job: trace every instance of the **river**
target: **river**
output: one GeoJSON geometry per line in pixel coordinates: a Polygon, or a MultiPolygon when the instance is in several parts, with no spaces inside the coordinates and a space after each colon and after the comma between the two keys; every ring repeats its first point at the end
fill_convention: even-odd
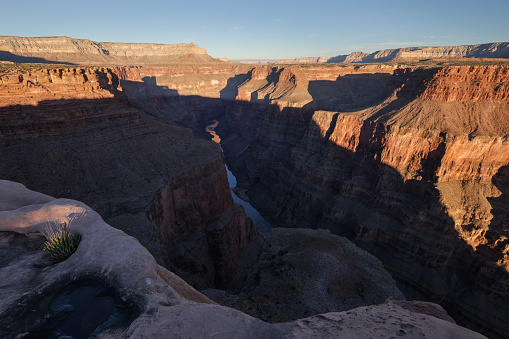
{"type": "MultiPolygon", "coordinates": [[[[228,180],[234,202],[240,204],[245,209],[246,215],[252,219],[256,227],[257,231],[261,234],[265,234],[269,232],[272,228],[271,224],[263,218],[263,216],[248,202],[240,198],[232,189],[236,187],[237,183],[236,177],[234,175],[228,168],[229,167],[225,165],[227,172],[228,180]]],[[[212,140],[219,144],[220,144],[220,138],[213,129],[218,126],[218,121],[214,120],[212,124],[206,126],[206,131],[212,135],[212,140]]]]}

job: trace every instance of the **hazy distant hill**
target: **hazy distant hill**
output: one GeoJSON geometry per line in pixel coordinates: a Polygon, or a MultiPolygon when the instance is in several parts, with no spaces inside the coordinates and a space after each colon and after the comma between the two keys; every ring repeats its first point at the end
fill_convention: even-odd
{"type": "Polygon", "coordinates": [[[131,65],[184,63],[194,63],[215,62],[213,58],[208,55],[206,50],[194,44],[177,44],[173,45],[165,44],[139,43],[120,43],[98,42],[89,40],[69,38],[64,36],[58,37],[51,37],[29,38],[10,36],[0,36],[0,60],[16,62],[40,62],[82,64],[110,64],[131,65]]]}
{"type": "Polygon", "coordinates": [[[354,52],[347,55],[340,55],[332,57],[313,57],[290,59],[266,60],[236,60],[239,62],[247,64],[290,64],[313,63],[357,63],[384,62],[400,60],[414,60],[444,58],[509,58],[509,42],[499,42],[495,43],[491,43],[472,45],[452,46],[430,47],[412,47],[393,49],[380,50],[373,53],[354,52]]]}

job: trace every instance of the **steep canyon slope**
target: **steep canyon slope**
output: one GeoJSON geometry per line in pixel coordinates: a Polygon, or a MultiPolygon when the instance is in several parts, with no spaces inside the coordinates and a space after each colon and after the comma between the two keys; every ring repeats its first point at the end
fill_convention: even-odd
{"type": "MultiPolygon", "coordinates": [[[[231,201],[221,149],[212,142],[194,138],[189,130],[156,120],[153,116],[181,124],[201,124],[200,119],[208,119],[208,114],[215,115],[232,106],[233,102],[221,103],[225,97],[236,98],[232,84],[240,84],[247,74],[231,79],[231,73],[243,69],[238,67],[207,70],[209,66],[173,68],[175,76],[182,76],[182,72],[195,72],[197,77],[189,76],[176,89],[159,86],[157,77],[162,71],[172,75],[170,68],[118,67],[42,67],[31,65],[17,68],[13,66],[0,79],[0,106],[2,154],[1,176],[61,197],[82,199],[94,206],[109,223],[135,237],[164,265],[199,289],[214,287],[234,290],[242,286],[246,273],[255,264],[261,240],[242,208],[231,201]],[[191,87],[189,82],[206,88],[210,84],[209,97],[189,96],[188,100],[174,93],[191,87]],[[214,101],[219,105],[193,120],[179,119],[179,108],[187,108],[186,117],[201,111],[214,101]],[[134,107],[131,103],[144,109],[148,114],[134,107]],[[209,79],[201,83],[197,79],[209,79]]],[[[268,260],[259,265],[280,265],[280,260],[288,261],[297,270],[292,274],[299,282],[285,299],[289,300],[293,310],[290,319],[283,304],[272,311],[273,319],[291,320],[324,312],[382,303],[390,296],[403,296],[379,261],[343,238],[333,237],[327,232],[321,232],[322,241],[329,245],[322,254],[315,251],[317,235],[312,232],[301,234],[288,230],[298,248],[284,242],[292,238],[283,236],[286,257],[270,264],[271,251],[280,246],[266,245],[268,260]],[[308,279],[300,280],[300,260],[294,258],[302,251],[315,271],[308,279]],[[337,266],[335,262],[345,262],[344,250],[336,243],[350,249],[353,264],[337,266]],[[315,283],[315,276],[323,277],[326,271],[333,273],[315,283]],[[317,282],[321,294],[329,297],[316,297],[317,282]],[[373,285],[369,292],[362,289],[373,285]],[[321,270],[325,263],[329,271],[321,270]]],[[[24,253],[19,247],[20,236],[2,232],[2,250],[10,261],[20,250],[30,267],[36,259],[36,265],[48,265],[40,248],[24,253]]],[[[55,294],[69,275],[58,270],[51,271],[58,283],[55,287],[38,268],[30,272],[36,279],[31,282],[53,285],[42,292],[44,300],[55,294]]],[[[137,242],[131,237],[117,254],[114,247],[106,247],[107,252],[116,254],[115,260],[122,262],[118,274],[136,277],[131,280],[138,285],[138,275],[147,274],[142,270],[125,271],[126,262],[130,260],[124,247],[137,242]]],[[[2,181],[2,194],[13,199],[2,204],[8,221],[12,221],[11,207],[21,200],[9,190],[27,192],[23,185],[2,181]]],[[[257,308],[274,302],[266,297],[265,289],[273,293],[284,290],[288,284],[280,279],[277,290],[269,287],[277,280],[269,275],[264,281],[257,294],[266,301],[257,308]]],[[[18,322],[9,307],[8,334],[24,326],[31,331],[36,331],[29,320],[18,322]]],[[[142,281],[150,288],[152,282],[174,276],[157,265],[157,276],[142,281]]],[[[67,264],[80,280],[88,273],[88,266],[67,264]]],[[[18,262],[8,263],[7,269],[17,274],[27,268],[18,262]]],[[[51,220],[47,207],[36,213],[38,218],[51,220]]],[[[92,227],[80,231],[97,239],[101,237],[92,227]]],[[[98,275],[114,288],[119,288],[109,279],[111,271],[98,275]]],[[[37,289],[24,280],[20,288],[27,291],[37,289]]],[[[380,308],[387,311],[399,307],[392,303],[380,308]]],[[[94,258],[94,250],[85,250],[87,258],[94,258]]],[[[147,253],[143,253],[135,262],[145,262],[147,253]]],[[[46,203],[54,198],[36,194],[46,203]]],[[[0,225],[5,232],[9,223],[2,220],[0,225]]],[[[110,231],[119,235],[119,240],[128,238],[118,231],[110,231]]],[[[62,199],[56,203],[66,205],[71,201],[62,199]]],[[[91,259],[89,264],[97,268],[98,262],[91,259]]],[[[24,223],[15,221],[16,226],[26,227],[24,223]]],[[[87,243],[102,242],[88,238],[87,243]]],[[[228,317],[221,313],[222,324],[228,317]]],[[[166,327],[160,326],[155,331],[164,331],[166,327]]],[[[25,312],[19,306],[14,312],[25,312]]],[[[87,210],[99,220],[97,213],[87,210]]],[[[158,317],[150,317],[149,323],[158,317]]],[[[143,291],[145,297],[151,293],[143,291]]]]}
{"type": "Polygon", "coordinates": [[[509,328],[507,318],[509,246],[507,172],[509,149],[509,66],[407,67],[385,65],[335,67],[304,66],[280,67],[259,66],[248,73],[249,79],[238,88],[237,101],[223,119],[222,144],[229,164],[254,205],[275,224],[286,227],[326,228],[337,234],[345,235],[378,256],[400,284],[407,296],[417,296],[440,302],[461,323],[494,336],[503,336],[509,328]]]}
{"type": "MultiPolygon", "coordinates": [[[[81,202],[67,199],[58,199],[30,190],[18,183],[0,180],[0,286],[0,337],[5,338],[55,338],[59,337],[92,338],[282,338],[355,338],[407,336],[425,338],[487,338],[479,334],[454,324],[439,305],[392,300],[380,305],[360,307],[344,312],[330,312],[289,322],[271,324],[230,308],[218,305],[194,289],[173,273],[158,265],[148,251],[134,238],[106,224],[97,213],[81,202]],[[81,234],[81,240],[75,252],[63,262],[55,263],[44,250],[41,234],[49,224],[53,225],[69,221],[71,231],[81,234]]],[[[345,240],[344,244],[359,255],[370,257],[373,265],[382,267],[378,260],[345,240]]]]}

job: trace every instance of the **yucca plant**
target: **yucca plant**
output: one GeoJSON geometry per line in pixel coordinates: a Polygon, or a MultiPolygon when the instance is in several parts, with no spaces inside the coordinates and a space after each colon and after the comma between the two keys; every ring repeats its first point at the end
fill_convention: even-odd
{"type": "Polygon", "coordinates": [[[81,235],[77,233],[72,233],[70,230],[70,226],[74,221],[82,218],[84,214],[84,211],[76,217],[71,219],[69,223],[65,222],[60,223],[57,227],[56,230],[48,224],[44,235],[47,240],[44,248],[51,256],[55,261],[60,262],[65,260],[71,256],[76,250],[81,240],[81,235]]]}

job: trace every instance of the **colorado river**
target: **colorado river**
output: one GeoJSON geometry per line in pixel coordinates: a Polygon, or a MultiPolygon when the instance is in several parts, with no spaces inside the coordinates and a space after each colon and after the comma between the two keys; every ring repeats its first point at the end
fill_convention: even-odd
{"type": "MultiPolygon", "coordinates": [[[[240,204],[245,209],[246,215],[252,219],[257,229],[258,233],[263,234],[270,232],[272,228],[271,224],[264,219],[261,215],[251,204],[246,201],[241,199],[237,195],[232,189],[236,187],[237,183],[236,178],[226,165],[225,165],[227,172],[228,180],[234,202],[240,204]]],[[[213,129],[218,125],[218,121],[214,119],[214,123],[206,126],[206,131],[211,134],[213,138],[212,140],[219,144],[220,144],[220,138],[213,129]]]]}

